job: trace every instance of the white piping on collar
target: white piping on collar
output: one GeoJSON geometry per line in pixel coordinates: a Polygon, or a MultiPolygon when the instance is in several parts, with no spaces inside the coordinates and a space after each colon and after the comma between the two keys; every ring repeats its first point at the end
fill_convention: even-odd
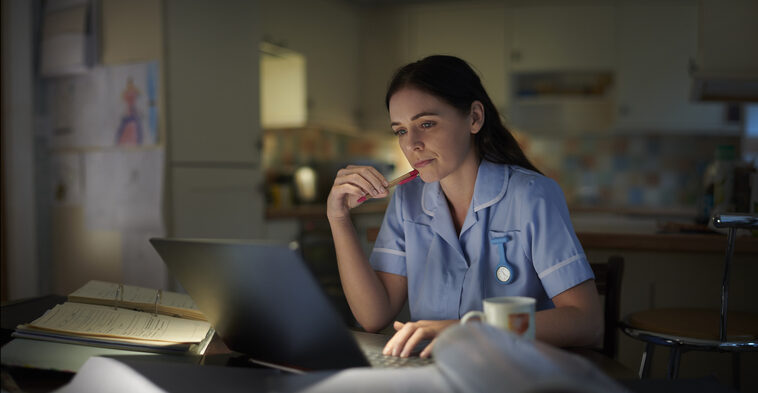
{"type": "Polygon", "coordinates": [[[476,212],[480,210],[495,204],[504,196],[506,189],[508,165],[503,166],[505,174],[504,180],[500,192],[493,199],[489,201],[474,207],[474,211],[476,212]]]}
{"type": "Polygon", "coordinates": [[[427,209],[426,204],[425,206],[426,196],[427,186],[432,183],[425,183],[422,189],[421,205],[423,212],[432,217],[436,216],[435,215],[433,211],[427,209]]]}

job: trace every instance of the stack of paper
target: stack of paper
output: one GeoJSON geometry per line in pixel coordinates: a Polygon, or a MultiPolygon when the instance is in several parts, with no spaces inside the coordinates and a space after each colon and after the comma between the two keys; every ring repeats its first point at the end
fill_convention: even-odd
{"type": "Polygon", "coordinates": [[[17,326],[12,336],[65,343],[89,345],[118,349],[168,353],[203,354],[215,332],[188,295],[170,292],[91,280],[86,285],[69,295],[69,302],[57,305],[42,316],[31,322],[17,326]]]}

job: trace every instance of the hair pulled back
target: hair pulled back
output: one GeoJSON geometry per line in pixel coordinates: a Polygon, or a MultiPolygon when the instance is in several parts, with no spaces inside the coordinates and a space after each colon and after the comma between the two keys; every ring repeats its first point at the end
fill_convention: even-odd
{"type": "Polygon", "coordinates": [[[496,163],[517,165],[527,169],[540,172],[527,158],[511,133],[504,125],[498,112],[483,86],[479,77],[465,61],[457,57],[444,55],[433,55],[404,66],[397,71],[391,81],[384,101],[388,109],[391,97],[402,88],[412,87],[433,95],[453,106],[465,115],[469,115],[473,101],[480,101],[484,108],[484,122],[481,129],[474,137],[474,144],[481,159],[496,163]]]}

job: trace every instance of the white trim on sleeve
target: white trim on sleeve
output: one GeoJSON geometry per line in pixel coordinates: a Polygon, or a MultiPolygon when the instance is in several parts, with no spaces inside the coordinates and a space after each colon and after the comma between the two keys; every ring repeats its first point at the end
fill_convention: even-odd
{"type": "Polygon", "coordinates": [[[402,251],[395,250],[386,248],[374,248],[373,251],[376,252],[380,252],[395,255],[406,257],[406,253],[402,251]]]}
{"type": "Polygon", "coordinates": [[[539,278],[542,279],[557,270],[575,261],[585,257],[585,254],[578,254],[563,261],[537,274],[539,278]]]}

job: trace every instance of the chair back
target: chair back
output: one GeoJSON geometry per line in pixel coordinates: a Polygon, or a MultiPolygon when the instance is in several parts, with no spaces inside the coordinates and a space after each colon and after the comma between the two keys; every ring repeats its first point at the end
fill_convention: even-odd
{"type": "Polygon", "coordinates": [[[620,307],[621,285],[623,273],[624,259],[620,256],[611,256],[606,263],[592,263],[591,266],[595,276],[595,283],[599,294],[604,297],[604,335],[602,348],[600,350],[603,354],[611,358],[615,358],[618,350],[618,338],[617,329],[620,316],[620,307]]]}

